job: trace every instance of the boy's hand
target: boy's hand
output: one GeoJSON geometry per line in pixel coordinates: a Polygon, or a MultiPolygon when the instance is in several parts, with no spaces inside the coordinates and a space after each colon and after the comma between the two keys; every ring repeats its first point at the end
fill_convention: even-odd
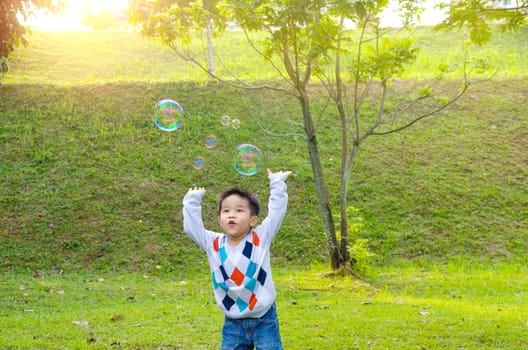
{"type": "Polygon", "coordinates": [[[203,197],[206,191],[204,187],[192,187],[188,190],[187,194],[194,194],[198,195],[200,199],[203,197]]]}
{"type": "Polygon", "coordinates": [[[268,171],[268,176],[270,180],[276,180],[285,181],[287,178],[291,173],[291,171],[281,171],[273,173],[269,168],[268,171]]]}

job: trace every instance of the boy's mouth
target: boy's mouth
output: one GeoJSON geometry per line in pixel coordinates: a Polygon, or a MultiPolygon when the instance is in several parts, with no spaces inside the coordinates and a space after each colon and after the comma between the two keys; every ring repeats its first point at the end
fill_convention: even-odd
{"type": "Polygon", "coordinates": [[[228,223],[228,225],[233,225],[237,223],[233,220],[230,220],[228,223]]]}

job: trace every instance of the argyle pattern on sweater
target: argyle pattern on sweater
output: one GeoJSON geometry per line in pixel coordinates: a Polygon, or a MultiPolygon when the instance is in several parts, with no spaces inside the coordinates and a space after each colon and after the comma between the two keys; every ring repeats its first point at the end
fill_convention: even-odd
{"type": "Polygon", "coordinates": [[[258,295],[262,297],[266,294],[270,294],[263,288],[268,274],[255,260],[260,249],[260,242],[259,237],[256,231],[252,231],[246,239],[241,253],[227,254],[226,247],[226,237],[217,237],[213,242],[213,249],[219,255],[220,261],[220,265],[212,274],[213,285],[216,292],[220,297],[225,308],[229,311],[234,307],[238,308],[238,312],[242,312],[248,308],[252,311],[258,301],[256,290],[259,288],[258,295]]]}

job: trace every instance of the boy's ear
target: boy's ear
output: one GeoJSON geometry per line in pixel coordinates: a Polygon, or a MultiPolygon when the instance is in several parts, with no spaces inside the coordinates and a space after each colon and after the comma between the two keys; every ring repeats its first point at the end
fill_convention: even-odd
{"type": "Polygon", "coordinates": [[[251,215],[250,222],[250,226],[252,227],[256,226],[258,220],[258,216],[254,215],[252,217],[251,215]]]}
{"type": "Polygon", "coordinates": [[[221,223],[220,216],[217,216],[217,221],[220,226],[221,226],[221,223]]]}

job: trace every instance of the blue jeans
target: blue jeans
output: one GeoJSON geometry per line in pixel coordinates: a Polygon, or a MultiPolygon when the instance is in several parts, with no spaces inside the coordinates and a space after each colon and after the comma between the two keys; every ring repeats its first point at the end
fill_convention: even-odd
{"type": "Polygon", "coordinates": [[[280,336],[278,319],[275,304],[273,304],[269,311],[265,315],[260,318],[233,319],[225,317],[222,333],[222,341],[221,350],[252,350],[256,347],[257,350],[263,349],[274,350],[282,350],[282,345],[280,336]]]}

